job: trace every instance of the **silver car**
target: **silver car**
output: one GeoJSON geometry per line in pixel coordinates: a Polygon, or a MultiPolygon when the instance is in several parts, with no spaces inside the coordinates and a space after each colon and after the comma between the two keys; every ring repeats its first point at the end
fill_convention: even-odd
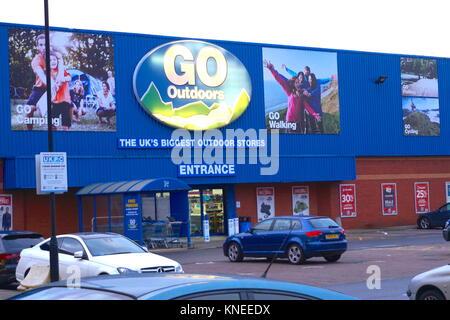
{"type": "Polygon", "coordinates": [[[410,281],[407,293],[408,297],[412,300],[450,300],[450,265],[447,265],[440,267],[427,271],[416,276],[410,281]]]}

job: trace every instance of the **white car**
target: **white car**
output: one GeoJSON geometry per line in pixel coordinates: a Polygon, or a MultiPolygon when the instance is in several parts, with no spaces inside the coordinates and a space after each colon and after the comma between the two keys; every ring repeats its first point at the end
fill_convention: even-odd
{"type": "MultiPolygon", "coordinates": [[[[143,247],[141,247],[126,237],[113,233],[76,233],[57,236],[59,255],[58,253],[60,279],[64,280],[71,276],[78,276],[83,277],[105,275],[122,274],[128,272],[153,273],[162,272],[183,272],[181,265],[175,261],[156,254],[151,253],[143,247]]],[[[49,248],[50,238],[32,247],[21,251],[20,258],[16,271],[16,279],[20,282],[25,278],[32,266],[36,264],[43,265],[49,265],[49,248]]]]}
{"type": "Polygon", "coordinates": [[[408,297],[412,300],[450,300],[450,265],[447,265],[440,267],[427,271],[416,276],[410,281],[407,293],[408,297]]]}

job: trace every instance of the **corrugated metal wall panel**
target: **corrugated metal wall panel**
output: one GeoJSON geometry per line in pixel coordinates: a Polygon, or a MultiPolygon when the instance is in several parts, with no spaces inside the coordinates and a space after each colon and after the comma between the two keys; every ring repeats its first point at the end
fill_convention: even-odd
{"type": "MultiPolygon", "coordinates": [[[[337,52],[340,102],[340,135],[306,135],[286,134],[280,135],[280,154],[295,158],[283,158],[277,177],[261,176],[254,165],[240,171],[238,180],[245,182],[275,181],[321,180],[325,177],[320,172],[330,172],[329,180],[335,180],[338,174],[333,174],[333,163],[326,158],[323,162],[323,171],[318,170],[318,165],[312,168],[314,175],[310,177],[308,172],[291,175],[302,168],[297,162],[310,155],[319,155],[315,162],[320,164],[320,155],[335,155],[340,158],[363,156],[391,156],[450,155],[450,93],[447,89],[450,82],[450,59],[438,58],[441,131],[440,137],[408,137],[403,135],[400,72],[400,55],[367,53],[322,49],[313,49],[337,52]],[[379,86],[373,82],[381,75],[389,76],[387,81],[379,86]]],[[[142,57],[149,51],[162,44],[179,39],[166,37],[116,33],[112,33],[114,40],[115,73],[117,89],[117,132],[54,132],[55,151],[66,151],[71,159],[87,157],[74,161],[70,186],[79,186],[101,181],[116,181],[143,178],[139,173],[152,178],[155,174],[177,176],[175,167],[170,161],[170,150],[126,150],[117,148],[117,138],[170,138],[173,129],[160,123],[145,113],[134,97],[132,82],[134,69],[142,57]],[[155,157],[160,160],[113,161],[103,157],[118,159],[155,157]]],[[[17,165],[17,172],[4,174],[9,186],[34,186],[34,171],[25,175],[18,171],[24,158],[47,150],[47,132],[20,132],[11,130],[9,102],[8,27],[28,27],[0,23],[0,102],[3,107],[0,112],[0,158],[20,157],[15,160],[6,160],[5,170],[11,170],[17,165]]],[[[252,100],[246,112],[227,128],[265,128],[262,50],[263,45],[223,41],[209,41],[224,48],[236,56],[246,67],[252,79],[252,100]]],[[[235,183],[237,178],[211,177],[207,178],[192,178],[193,183],[235,183]]],[[[311,169],[306,164],[304,169],[311,169]]],[[[281,47],[295,49],[305,48],[281,47]]],[[[264,45],[270,47],[280,46],[264,45]]]]}
{"type": "MultiPolygon", "coordinates": [[[[311,156],[309,157],[290,157],[283,159],[283,166],[280,166],[278,174],[273,176],[264,176],[260,174],[261,165],[236,165],[237,176],[207,178],[203,177],[178,178],[188,184],[211,184],[213,178],[215,184],[273,182],[322,181],[330,181],[351,180],[355,179],[355,159],[351,157],[329,157],[311,156]]],[[[117,182],[127,179],[151,179],[157,177],[177,177],[177,167],[166,160],[139,158],[126,159],[120,158],[109,158],[95,159],[87,158],[68,158],[68,182],[71,187],[83,187],[92,182],[117,182]]],[[[35,163],[34,158],[23,157],[12,159],[7,159],[5,165],[10,172],[16,173],[5,176],[5,189],[26,188],[35,188],[35,163]]]]}

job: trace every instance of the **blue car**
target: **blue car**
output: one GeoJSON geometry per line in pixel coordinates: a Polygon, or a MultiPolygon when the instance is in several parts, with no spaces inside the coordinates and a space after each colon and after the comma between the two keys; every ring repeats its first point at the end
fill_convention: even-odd
{"type": "Polygon", "coordinates": [[[417,220],[417,224],[419,229],[427,229],[439,227],[444,227],[446,222],[450,219],[450,203],[446,203],[437,209],[433,211],[419,214],[419,216],[417,220]]]}
{"type": "Polygon", "coordinates": [[[73,287],[68,286],[67,281],[55,282],[27,291],[9,299],[11,300],[355,300],[355,298],[332,291],[288,282],[276,281],[259,278],[224,275],[186,274],[168,273],[151,274],[129,273],[130,274],[81,278],[80,283],[73,287]]]}
{"type": "Polygon", "coordinates": [[[323,257],[329,262],[336,262],[347,249],[347,242],[345,232],[338,224],[328,217],[314,216],[281,216],[279,217],[271,218],[258,223],[247,232],[237,234],[227,238],[223,245],[223,253],[233,262],[240,262],[245,257],[287,258],[291,264],[301,264],[311,257],[323,257]]]}

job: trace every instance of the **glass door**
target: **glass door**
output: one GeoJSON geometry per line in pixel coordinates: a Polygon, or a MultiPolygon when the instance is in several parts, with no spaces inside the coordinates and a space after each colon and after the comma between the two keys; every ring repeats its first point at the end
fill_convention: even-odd
{"type": "Polygon", "coordinates": [[[225,234],[224,217],[224,194],[223,189],[195,189],[188,192],[190,215],[191,236],[203,236],[203,223],[204,215],[207,214],[209,218],[210,234],[225,234]]]}
{"type": "Polygon", "coordinates": [[[200,190],[196,189],[195,189],[188,192],[189,203],[190,225],[190,229],[191,235],[202,235],[202,216],[201,203],[200,190]]]}
{"type": "Polygon", "coordinates": [[[203,214],[208,214],[209,220],[210,234],[225,234],[224,225],[224,208],[223,189],[207,189],[202,190],[203,210],[203,214]]]}

